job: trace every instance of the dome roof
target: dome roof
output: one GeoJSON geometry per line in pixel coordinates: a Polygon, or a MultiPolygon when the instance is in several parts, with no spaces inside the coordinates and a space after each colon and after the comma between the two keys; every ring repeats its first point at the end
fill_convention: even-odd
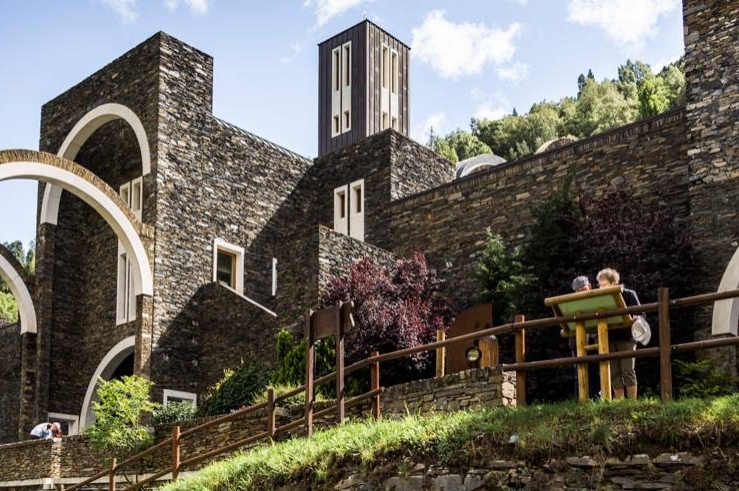
{"type": "Polygon", "coordinates": [[[568,144],[576,141],[577,139],[572,136],[563,136],[565,137],[556,138],[552,140],[546,142],[541,145],[535,152],[535,154],[538,154],[561,147],[568,144]]]}
{"type": "Polygon", "coordinates": [[[456,167],[455,178],[459,178],[467,176],[476,171],[480,171],[490,167],[493,167],[506,162],[503,158],[492,153],[486,153],[469,158],[458,163],[456,167]]]}

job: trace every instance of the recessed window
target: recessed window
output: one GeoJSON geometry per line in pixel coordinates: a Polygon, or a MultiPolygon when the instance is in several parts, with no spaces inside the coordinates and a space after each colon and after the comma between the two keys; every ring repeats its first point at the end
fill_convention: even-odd
{"type": "Polygon", "coordinates": [[[364,215],[363,211],[364,207],[364,180],[358,180],[350,184],[349,187],[351,194],[351,202],[349,208],[349,231],[348,235],[353,238],[360,240],[364,240],[364,215]]]}
{"type": "Polygon", "coordinates": [[[354,208],[356,213],[362,213],[363,199],[362,193],[363,191],[362,187],[355,187],[353,188],[354,196],[354,201],[355,205],[354,208]]]}
{"type": "Polygon", "coordinates": [[[345,219],[346,217],[346,197],[345,193],[342,188],[342,190],[337,193],[339,212],[339,214],[340,218],[345,219]]]}
{"type": "Polygon", "coordinates": [[[338,115],[336,115],[333,117],[334,125],[334,133],[338,134],[339,132],[340,134],[340,119],[338,115]]]}
{"type": "MultiPolygon", "coordinates": [[[[117,268],[116,311],[116,324],[121,324],[129,322],[136,319],[136,299],[134,291],[133,273],[133,269],[130,258],[127,255],[122,243],[118,241],[117,268]]],[[[142,221],[143,195],[143,183],[142,176],[122,185],[119,189],[119,195],[124,203],[131,209],[135,217],[138,221],[142,221]]]]}
{"type": "Polygon", "coordinates": [[[350,112],[351,111],[347,110],[343,112],[344,116],[344,131],[346,131],[350,129],[350,125],[351,121],[350,112]]]}
{"type": "Polygon", "coordinates": [[[348,188],[346,185],[334,189],[334,230],[339,233],[346,234],[348,233],[348,209],[347,194],[348,188]]]}
{"type": "Polygon", "coordinates": [[[391,79],[390,83],[391,93],[397,94],[398,90],[399,78],[398,55],[397,51],[393,50],[391,54],[391,79]]]}
{"type": "Polygon", "coordinates": [[[398,121],[396,117],[392,117],[394,118],[391,118],[391,127],[396,130],[398,129],[398,121]]]}
{"type": "Polygon", "coordinates": [[[235,284],[236,262],[236,255],[225,251],[219,250],[217,253],[217,281],[223,283],[232,288],[233,288],[235,284]]]}
{"type": "Polygon", "coordinates": [[[230,244],[220,239],[215,239],[214,243],[213,262],[213,281],[226,286],[234,290],[240,294],[243,294],[244,258],[244,250],[242,247],[230,244]]]}
{"type": "Polygon", "coordinates": [[[388,128],[388,117],[389,119],[388,113],[383,111],[382,113],[381,120],[381,129],[384,130],[388,128]]]}
{"type": "Polygon", "coordinates": [[[381,82],[382,88],[388,88],[389,84],[389,46],[383,45],[381,49],[381,71],[381,82]]]}
{"type": "Polygon", "coordinates": [[[173,390],[169,389],[164,389],[163,394],[163,405],[166,406],[170,403],[177,403],[188,402],[195,406],[197,405],[197,395],[194,393],[182,391],[173,390]]]}
{"type": "Polygon", "coordinates": [[[350,86],[351,82],[351,43],[345,43],[343,46],[343,58],[342,62],[344,70],[343,76],[344,82],[344,86],[350,86]]]}
{"type": "Polygon", "coordinates": [[[341,64],[341,53],[339,48],[337,48],[332,51],[332,70],[333,90],[336,91],[340,90],[341,64]]]}

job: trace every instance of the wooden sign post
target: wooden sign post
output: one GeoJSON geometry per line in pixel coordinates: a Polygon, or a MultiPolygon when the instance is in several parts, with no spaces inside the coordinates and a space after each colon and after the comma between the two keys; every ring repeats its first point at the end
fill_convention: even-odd
{"type": "Polygon", "coordinates": [[[344,334],[354,329],[353,310],[353,302],[345,302],[337,301],[333,306],[322,309],[318,311],[308,310],[305,321],[306,351],[306,368],[305,421],[307,435],[312,435],[314,401],[315,401],[314,379],[315,359],[315,341],[332,336],[336,337],[336,357],[335,361],[336,385],[337,422],[342,423],[345,417],[344,357],[345,353],[344,334]]]}
{"type": "MultiPolygon", "coordinates": [[[[623,285],[608,287],[546,298],[545,305],[552,307],[556,317],[571,316],[620,309],[626,307],[622,294],[623,285]]],[[[567,337],[575,335],[576,357],[586,356],[589,351],[597,349],[598,354],[605,354],[609,353],[608,336],[608,330],[613,329],[630,327],[632,323],[632,318],[628,313],[609,317],[562,323],[560,335],[567,337]],[[588,345],[586,341],[588,332],[598,332],[598,344],[588,345]]],[[[611,400],[610,362],[606,360],[600,362],[600,374],[601,397],[607,400],[611,400]]],[[[589,399],[588,390],[588,376],[587,363],[578,363],[577,367],[579,400],[585,400],[589,399]]]]}

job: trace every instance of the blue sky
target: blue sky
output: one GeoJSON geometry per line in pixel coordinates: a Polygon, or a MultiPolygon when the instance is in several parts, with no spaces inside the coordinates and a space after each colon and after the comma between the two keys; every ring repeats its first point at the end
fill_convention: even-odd
{"type": "MultiPolygon", "coordinates": [[[[468,127],[471,116],[497,118],[513,111],[525,114],[533,103],[545,100],[555,101],[577,93],[576,77],[591,68],[598,80],[616,77],[616,68],[628,58],[642,60],[657,68],[678,58],[684,51],[680,0],[271,0],[0,0],[0,149],[21,148],[38,149],[40,106],[158,31],[165,31],[214,57],[214,115],[310,158],[317,154],[317,44],[367,17],[411,47],[411,137],[425,143],[431,125],[438,134],[468,127]]],[[[0,181],[0,243],[20,239],[26,243],[35,237],[36,182],[27,181],[0,181]]]]}

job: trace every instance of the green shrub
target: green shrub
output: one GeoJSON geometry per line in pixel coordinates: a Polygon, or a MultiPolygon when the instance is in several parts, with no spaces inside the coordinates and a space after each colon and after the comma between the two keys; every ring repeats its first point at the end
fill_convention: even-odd
{"type": "Polygon", "coordinates": [[[155,425],[180,422],[189,420],[194,418],[198,408],[190,402],[186,401],[181,402],[171,402],[166,405],[156,410],[152,414],[151,421],[152,425],[155,425]]]}
{"type": "Polygon", "coordinates": [[[270,376],[265,369],[244,363],[242,359],[241,365],[235,370],[225,369],[223,378],[211,387],[206,394],[202,404],[198,410],[199,415],[214,415],[225,414],[244,405],[248,406],[252,404],[257,394],[261,393],[266,386],[270,376]]]}
{"type": "Polygon", "coordinates": [[[86,431],[91,445],[95,448],[104,452],[118,453],[138,450],[152,444],[153,436],[143,424],[150,413],[159,407],[159,404],[150,401],[149,397],[153,382],[139,376],[133,375],[107,381],[99,377],[97,391],[98,401],[93,402],[92,406],[96,421],[86,431]]]}
{"type": "Polygon", "coordinates": [[[737,381],[737,377],[728,374],[717,367],[714,360],[706,359],[695,361],[685,361],[673,358],[675,389],[678,398],[706,398],[733,394],[737,381]]]}

